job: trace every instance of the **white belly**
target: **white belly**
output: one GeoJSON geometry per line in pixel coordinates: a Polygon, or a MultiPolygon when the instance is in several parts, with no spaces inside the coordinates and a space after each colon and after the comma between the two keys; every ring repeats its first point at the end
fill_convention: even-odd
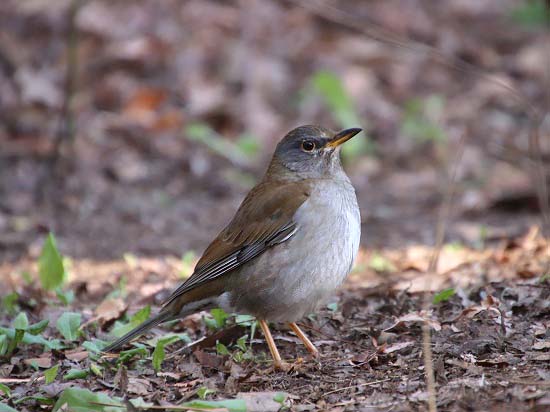
{"type": "Polygon", "coordinates": [[[328,181],[327,184],[318,185],[308,199],[297,211],[294,218],[298,228],[294,236],[287,241],[277,245],[262,254],[241,271],[242,279],[250,285],[249,289],[238,287],[231,298],[233,309],[273,321],[295,321],[312,312],[327,299],[344,280],[350,271],[359,248],[360,234],[360,216],[354,190],[350,184],[344,188],[328,181]],[[263,273],[258,273],[258,268],[262,268],[263,273]],[[260,300],[263,305],[257,305],[260,300]]]}

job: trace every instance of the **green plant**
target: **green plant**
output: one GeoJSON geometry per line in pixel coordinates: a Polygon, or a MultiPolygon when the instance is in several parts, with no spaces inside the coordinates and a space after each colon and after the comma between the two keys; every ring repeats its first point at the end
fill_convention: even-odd
{"type": "Polygon", "coordinates": [[[208,387],[204,386],[203,386],[196,391],[197,396],[202,400],[206,399],[206,397],[210,394],[216,393],[216,390],[214,389],[209,389],[208,387]]]}
{"type": "Polygon", "coordinates": [[[53,412],[63,411],[80,412],[120,412],[124,407],[118,398],[112,398],[103,393],[99,392],[95,393],[87,389],[75,388],[67,388],[62,393],[53,408],[53,412]]]}
{"type": "Polygon", "coordinates": [[[62,335],[66,340],[71,341],[77,340],[81,332],[79,329],[81,321],[81,314],[72,312],[64,312],[58,319],[56,324],[57,328],[62,335]]]}
{"type": "MultiPolygon", "coordinates": [[[[314,93],[321,97],[323,101],[330,111],[335,120],[341,129],[360,126],[365,128],[365,122],[361,120],[356,110],[351,97],[347,92],[341,80],[335,73],[326,70],[322,70],[313,74],[310,81],[310,86],[314,93]]],[[[372,142],[366,138],[362,137],[353,139],[343,145],[342,152],[344,159],[353,159],[363,154],[374,152],[372,142]]]]}
{"type": "Polygon", "coordinates": [[[61,287],[65,279],[66,275],[65,269],[62,257],[57,248],[56,241],[53,233],[49,233],[43,245],[38,264],[40,281],[43,288],[47,290],[53,290],[59,287],[61,287]]]}
{"type": "Polygon", "coordinates": [[[544,0],[527,0],[529,1],[524,1],[519,5],[513,9],[510,15],[512,20],[522,25],[530,28],[537,27],[542,27],[550,22],[550,11],[544,0]]]}
{"type": "Polygon", "coordinates": [[[156,372],[160,371],[162,364],[165,358],[165,346],[180,340],[180,337],[176,335],[172,335],[158,340],[154,349],[152,361],[153,367],[156,372]]]}
{"type": "Polygon", "coordinates": [[[197,122],[189,124],[186,128],[184,135],[190,140],[202,143],[212,151],[218,155],[227,159],[238,166],[245,167],[251,165],[251,158],[256,157],[259,152],[259,145],[257,139],[248,134],[243,134],[237,138],[235,142],[229,140],[215,131],[206,124],[197,122]]]}
{"type": "Polygon", "coordinates": [[[382,255],[378,253],[373,253],[369,261],[368,266],[371,269],[377,272],[394,272],[398,269],[394,266],[392,262],[382,255]]]}
{"type": "Polygon", "coordinates": [[[431,95],[425,99],[415,98],[408,101],[405,105],[405,110],[403,120],[401,126],[401,133],[420,143],[430,142],[443,143],[447,141],[447,136],[444,130],[438,124],[438,120],[441,116],[444,105],[444,101],[442,97],[437,95],[431,95]]]}
{"type": "Polygon", "coordinates": [[[127,333],[142,323],[149,318],[150,314],[150,307],[151,306],[147,305],[134,314],[127,323],[119,321],[115,322],[115,326],[111,332],[115,337],[120,337],[127,333]]]}
{"type": "Polygon", "coordinates": [[[180,278],[186,278],[190,276],[193,272],[195,264],[197,257],[195,252],[190,250],[190,251],[185,252],[181,260],[181,268],[179,274],[180,278]]]}
{"type": "Polygon", "coordinates": [[[44,372],[45,383],[46,385],[51,383],[56,379],[58,372],[59,368],[59,364],[56,365],[50,368],[45,371],[44,372]]]}
{"type": "Polygon", "coordinates": [[[455,292],[454,288],[448,288],[441,291],[434,295],[433,300],[433,304],[437,304],[448,300],[453,296],[454,296],[456,292],[455,292]]]}
{"type": "Polygon", "coordinates": [[[229,316],[223,309],[219,308],[215,308],[210,311],[211,318],[209,317],[204,317],[204,321],[207,327],[213,330],[220,329],[224,327],[229,316]]]}

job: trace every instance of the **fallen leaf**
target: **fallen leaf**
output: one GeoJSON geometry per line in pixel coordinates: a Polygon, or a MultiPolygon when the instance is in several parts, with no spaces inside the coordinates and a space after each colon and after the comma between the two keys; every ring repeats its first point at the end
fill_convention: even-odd
{"type": "Polygon", "coordinates": [[[128,392],[133,394],[140,395],[145,395],[149,392],[151,385],[150,381],[146,379],[137,378],[133,378],[131,377],[128,382],[127,389],[128,392]]]}
{"type": "Polygon", "coordinates": [[[44,357],[34,358],[25,359],[24,362],[25,364],[30,366],[34,365],[41,368],[50,368],[52,364],[51,356],[47,355],[49,356],[44,357]]]}
{"type": "Polygon", "coordinates": [[[223,360],[222,357],[212,354],[201,350],[197,350],[193,352],[193,353],[196,358],[203,367],[214,368],[219,368],[221,365],[223,360]]]}
{"type": "Polygon", "coordinates": [[[415,341],[405,341],[407,342],[402,342],[396,343],[392,345],[384,347],[381,351],[381,353],[389,354],[390,353],[401,350],[408,347],[415,345],[415,341]]]}
{"type": "Polygon", "coordinates": [[[550,340],[547,340],[543,341],[538,341],[533,344],[533,349],[536,350],[545,350],[550,349],[550,340]]]}
{"type": "Polygon", "coordinates": [[[66,358],[72,361],[79,362],[89,357],[89,353],[88,351],[84,351],[80,348],[78,348],[73,350],[67,351],[64,354],[66,358]]]}
{"type": "Polygon", "coordinates": [[[102,324],[104,324],[117,319],[123,314],[127,307],[123,300],[119,298],[110,298],[106,299],[98,305],[95,311],[96,317],[98,321],[102,324]]]}
{"type": "Polygon", "coordinates": [[[434,319],[430,318],[428,314],[423,311],[419,312],[412,312],[402,316],[397,319],[394,325],[393,325],[388,328],[384,329],[384,332],[387,332],[397,328],[406,326],[407,323],[424,322],[428,323],[430,327],[436,331],[441,331],[441,326],[440,322],[434,319]]]}

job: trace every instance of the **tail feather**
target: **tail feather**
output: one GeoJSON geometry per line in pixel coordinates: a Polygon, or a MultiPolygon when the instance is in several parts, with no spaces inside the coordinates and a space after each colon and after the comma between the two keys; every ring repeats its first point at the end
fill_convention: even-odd
{"type": "Polygon", "coordinates": [[[111,352],[116,351],[135,338],[144,333],[152,328],[173,318],[173,314],[169,311],[164,311],[151,318],[141,324],[114,342],[103,349],[103,352],[111,352]]]}

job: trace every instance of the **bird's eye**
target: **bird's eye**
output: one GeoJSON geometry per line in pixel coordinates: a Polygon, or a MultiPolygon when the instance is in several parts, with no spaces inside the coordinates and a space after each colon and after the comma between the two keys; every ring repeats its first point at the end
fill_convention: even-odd
{"type": "Polygon", "coordinates": [[[301,147],[303,151],[307,152],[311,152],[314,150],[316,146],[314,142],[309,140],[305,140],[304,142],[303,140],[301,147]]]}

